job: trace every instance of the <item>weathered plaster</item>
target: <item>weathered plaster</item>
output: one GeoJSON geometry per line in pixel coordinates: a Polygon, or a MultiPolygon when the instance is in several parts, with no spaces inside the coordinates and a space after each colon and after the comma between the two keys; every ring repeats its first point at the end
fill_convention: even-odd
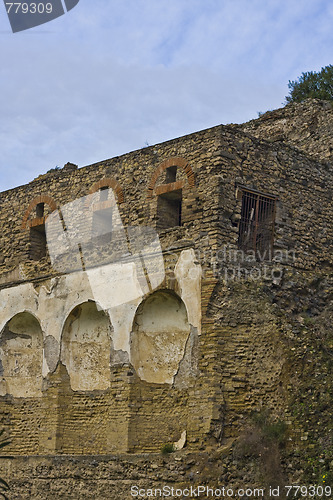
{"type": "Polygon", "coordinates": [[[38,320],[29,313],[26,312],[15,315],[7,324],[3,330],[0,341],[0,357],[2,361],[2,379],[0,387],[1,395],[9,394],[21,398],[41,396],[42,380],[42,364],[43,338],[40,326],[38,320]]]}
{"type": "Polygon", "coordinates": [[[59,343],[53,336],[49,335],[45,337],[44,344],[44,348],[43,371],[43,377],[46,377],[49,372],[54,372],[57,366],[59,359],[60,347],[59,343]]]}
{"type": "Polygon", "coordinates": [[[201,283],[202,269],[196,258],[195,253],[193,249],[189,249],[182,251],[175,267],[175,275],[181,291],[180,295],[186,306],[189,323],[195,327],[200,335],[201,331],[201,283]]]}
{"type": "Polygon", "coordinates": [[[111,264],[94,268],[87,271],[87,274],[94,299],[104,310],[111,309],[141,298],[144,294],[139,282],[137,275],[137,269],[134,262],[123,263],[111,264]]]}
{"type": "Polygon", "coordinates": [[[130,333],[132,328],[133,322],[137,308],[141,301],[141,298],[139,298],[134,301],[121,304],[108,310],[109,315],[114,329],[113,336],[113,345],[115,350],[121,350],[126,352],[130,355],[130,333]]]}
{"type": "Polygon", "coordinates": [[[131,338],[131,361],[140,378],[148,382],[172,384],[179,367],[179,364],[184,355],[186,342],[190,332],[190,326],[187,319],[186,309],[184,303],[175,295],[167,291],[158,291],[147,298],[139,307],[134,320],[133,332],[131,338]]]}
{"type": "Polygon", "coordinates": [[[74,309],[67,319],[64,329],[61,346],[61,361],[66,366],[70,379],[71,388],[75,391],[81,391],[104,390],[110,386],[110,362],[111,340],[111,327],[108,316],[102,311],[97,310],[95,302],[87,302],[74,309]]]}
{"type": "Polygon", "coordinates": [[[14,287],[0,290],[0,332],[2,331],[8,321],[17,314],[25,311],[29,312],[39,318],[37,304],[38,294],[35,290],[32,284],[24,284],[14,287]]]}
{"type": "Polygon", "coordinates": [[[184,355],[179,364],[177,373],[174,378],[174,386],[179,389],[184,389],[190,385],[198,374],[198,336],[197,329],[191,325],[191,329],[190,334],[187,339],[185,347],[184,355]]]}

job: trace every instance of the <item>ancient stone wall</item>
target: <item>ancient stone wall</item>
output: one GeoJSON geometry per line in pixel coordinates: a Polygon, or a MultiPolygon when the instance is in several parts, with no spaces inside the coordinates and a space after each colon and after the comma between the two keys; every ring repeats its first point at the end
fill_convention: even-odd
{"type": "Polygon", "coordinates": [[[11,436],[10,452],[16,455],[102,455],[125,453],[158,452],[165,443],[176,443],[185,432],[187,449],[195,451],[240,438],[252,413],[267,408],[274,418],[284,418],[290,428],[290,443],[298,447],[307,434],[306,427],[291,411],[290,402],[301,385],[300,359],[310,317],[326,317],[331,287],[327,277],[332,271],[332,205],[333,177],[331,167],[288,145],[256,138],[250,126],[245,131],[235,126],[220,126],[79,169],[71,164],[41,176],[25,186],[1,193],[0,316],[1,345],[0,420],[11,436]],[[314,300],[316,286],[321,282],[319,300],[314,300]],[[242,247],[243,241],[253,246],[242,247]]]}
{"type": "Polygon", "coordinates": [[[317,99],[308,99],[300,103],[293,103],[279,109],[266,112],[256,119],[242,125],[241,128],[252,135],[270,142],[280,142],[291,145],[318,160],[332,163],[333,155],[333,140],[332,136],[333,118],[333,108],[331,102],[317,99]]]}

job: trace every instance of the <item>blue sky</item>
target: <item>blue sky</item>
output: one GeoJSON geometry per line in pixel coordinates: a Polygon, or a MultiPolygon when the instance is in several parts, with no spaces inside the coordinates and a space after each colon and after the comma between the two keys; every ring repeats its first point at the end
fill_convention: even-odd
{"type": "Polygon", "coordinates": [[[329,0],[80,0],[79,4],[67,14],[45,25],[15,34],[11,32],[4,5],[0,4],[0,78],[2,90],[0,97],[1,112],[0,131],[0,191],[26,183],[55,166],[62,166],[69,161],[82,166],[108,158],[222,123],[240,123],[256,117],[258,112],[281,107],[288,92],[287,81],[295,79],[304,71],[317,70],[333,62],[333,3],[329,0]]]}

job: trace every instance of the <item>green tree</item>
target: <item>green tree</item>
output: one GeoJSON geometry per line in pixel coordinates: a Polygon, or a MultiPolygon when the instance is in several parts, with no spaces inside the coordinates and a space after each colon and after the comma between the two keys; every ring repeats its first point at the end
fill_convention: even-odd
{"type": "Polygon", "coordinates": [[[286,98],[286,103],[301,102],[308,98],[317,98],[319,99],[333,101],[333,65],[324,66],[319,72],[304,72],[296,81],[289,81],[288,86],[289,90],[289,94],[286,98]]]}

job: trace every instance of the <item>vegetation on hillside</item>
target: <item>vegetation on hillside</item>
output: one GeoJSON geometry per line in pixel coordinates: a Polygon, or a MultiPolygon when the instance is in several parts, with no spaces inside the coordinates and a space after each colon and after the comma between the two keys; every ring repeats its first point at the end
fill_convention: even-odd
{"type": "Polygon", "coordinates": [[[288,86],[289,90],[289,94],[286,98],[286,103],[301,102],[308,98],[317,98],[319,99],[333,101],[333,65],[324,66],[319,72],[309,71],[311,72],[303,72],[301,76],[295,81],[289,81],[288,86]]]}

